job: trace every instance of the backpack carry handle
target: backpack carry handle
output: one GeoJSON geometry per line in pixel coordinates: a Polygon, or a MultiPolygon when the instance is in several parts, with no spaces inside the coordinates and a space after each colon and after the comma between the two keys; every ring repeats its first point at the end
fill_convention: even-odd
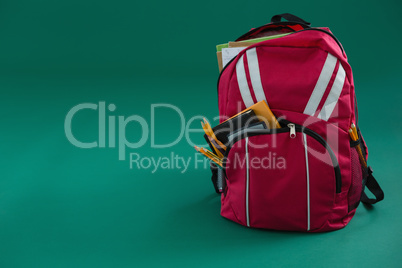
{"type": "Polygon", "coordinates": [[[271,18],[271,22],[274,23],[282,22],[281,21],[282,18],[285,19],[290,22],[300,23],[306,25],[310,27],[311,23],[304,20],[296,16],[289,13],[282,13],[284,14],[275,15],[271,18]]]}
{"type": "Polygon", "coordinates": [[[260,33],[267,31],[276,30],[275,27],[279,29],[280,32],[276,32],[276,34],[281,33],[294,32],[308,28],[310,28],[311,23],[304,20],[296,16],[289,13],[282,13],[284,14],[274,15],[271,19],[271,23],[266,24],[256,28],[251,29],[250,31],[244,34],[234,41],[240,41],[249,39],[254,36],[259,34],[259,37],[264,36],[269,36],[267,35],[261,35],[260,33]],[[287,22],[282,22],[281,20],[282,18],[287,20],[287,22]]]}

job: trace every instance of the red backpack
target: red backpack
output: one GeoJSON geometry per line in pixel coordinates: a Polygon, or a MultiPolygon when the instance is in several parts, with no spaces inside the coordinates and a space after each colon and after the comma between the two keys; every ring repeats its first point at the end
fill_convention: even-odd
{"type": "Polygon", "coordinates": [[[255,28],[240,37],[235,41],[249,40],[257,37],[291,33],[285,36],[260,42],[247,47],[228,63],[220,74],[218,82],[218,93],[219,111],[221,118],[228,118],[264,99],[282,127],[278,129],[266,129],[253,131],[233,140],[225,152],[223,169],[212,168],[213,174],[212,178],[216,191],[221,193],[221,216],[248,227],[295,231],[320,232],[343,228],[352,218],[360,201],[367,204],[373,204],[383,199],[385,195],[372,175],[372,169],[362,164],[367,159],[368,153],[366,144],[359,130],[357,108],[352,72],[343,47],[328,28],[312,28],[308,22],[288,13],[272,17],[271,23],[255,28]],[[350,140],[349,131],[352,122],[357,126],[358,139],[354,141],[350,140]],[[371,200],[364,192],[366,187],[376,196],[371,200]],[[359,149],[362,154],[359,160],[359,149]],[[282,17],[288,21],[281,21],[282,17]]]}

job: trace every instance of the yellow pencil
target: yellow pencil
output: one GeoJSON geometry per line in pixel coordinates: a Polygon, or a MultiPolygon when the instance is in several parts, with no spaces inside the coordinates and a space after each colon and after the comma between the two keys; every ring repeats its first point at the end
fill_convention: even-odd
{"type": "Polygon", "coordinates": [[[223,160],[222,159],[222,158],[216,155],[207,149],[203,148],[200,148],[200,150],[204,153],[208,155],[212,158],[214,158],[219,161],[223,160]]]}
{"type": "MultiPolygon", "coordinates": [[[[211,137],[211,134],[209,130],[205,124],[205,123],[201,121],[201,125],[202,125],[204,131],[208,137],[211,137]]],[[[211,143],[212,148],[213,146],[214,151],[216,151],[219,156],[222,157],[223,157],[223,153],[222,155],[213,143],[211,143]]]]}
{"type": "Polygon", "coordinates": [[[194,146],[195,149],[202,154],[208,158],[219,166],[222,167],[222,160],[215,155],[211,152],[201,147],[194,146]]]}
{"type": "Polygon", "coordinates": [[[358,135],[357,131],[356,126],[353,122],[351,125],[351,128],[356,138],[358,139],[358,135]]]}
{"type": "Polygon", "coordinates": [[[208,130],[210,134],[211,138],[213,138],[217,143],[217,144],[225,150],[226,150],[226,146],[216,137],[213,131],[213,130],[209,124],[204,117],[204,122],[207,124],[204,124],[208,130]]]}
{"type": "MultiPolygon", "coordinates": [[[[353,124],[352,122],[351,127],[349,130],[349,134],[351,138],[353,141],[357,141],[358,140],[358,136],[355,124],[353,124]]],[[[356,147],[357,153],[358,151],[359,159],[362,165],[366,168],[367,168],[367,164],[364,157],[361,148],[359,143],[356,147]]]]}
{"type": "Polygon", "coordinates": [[[352,129],[350,127],[349,131],[349,135],[353,141],[356,141],[358,139],[355,135],[352,129]]]}
{"type": "MultiPolygon", "coordinates": [[[[226,150],[226,146],[221,142],[218,140],[209,124],[206,120],[207,119],[203,118],[204,122],[202,120],[201,123],[202,127],[207,136],[210,137],[214,140],[215,140],[216,144],[224,150],[226,150]]],[[[216,146],[212,143],[211,142],[212,147],[219,157],[223,157],[223,155],[216,146]]]]}

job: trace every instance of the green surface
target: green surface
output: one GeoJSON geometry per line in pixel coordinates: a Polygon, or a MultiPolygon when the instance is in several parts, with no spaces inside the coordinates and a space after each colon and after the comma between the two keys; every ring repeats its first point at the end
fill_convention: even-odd
{"type": "MultiPolygon", "coordinates": [[[[401,83],[400,28],[401,3],[397,1],[340,1],[325,6],[319,1],[309,4],[297,1],[260,4],[256,1],[205,1],[201,4],[187,1],[141,3],[133,1],[2,1],[0,12],[0,62],[1,122],[0,149],[0,267],[213,267],[310,266],[333,267],[399,267],[402,260],[402,221],[400,164],[401,140],[401,83]],[[194,115],[204,115],[211,121],[217,114],[216,80],[217,76],[215,45],[235,38],[251,28],[267,22],[271,15],[284,12],[294,13],[318,26],[329,26],[342,43],[353,69],[360,110],[360,125],[370,150],[369,161],[385,192],[385,200],[370,210],[360,205],[355,216],[346,228],[331,233],[311,234],[248,229],[219,216],[219,197],[213,192],[208,169],[190,167],[183,174],[180,169],[139,170],[130,168],[128,161],[118,161],[118,148],[79,149],[68,142],[64,132],[64,120],[69,110],[77,104],[106,102],[115,104],[117,110],[106,115],[129,117],[136,114],[151,120],[151,104],[169,103],[181,108],[187,121],[194,115]],[[157,35],[162,41],[153,41],[157,35]],[[382,38],[369,38],[380,34],[382,38]]],[[[171,110],[159,110],[155,123],[155,141],[159,143],[174,141],[180,124],[177,114],[171,110]]],[[[73,134],[82,141],[95,141],[98,136],[98,120],[96,111],[83,111],[73,122],[73,134]]],[[[144,157],[169,157],[171,153],[184,157],[194,157],[193,150],[184,139],[171,148],[152,149],[149,140],[139,149],[127,149],[127,154],[135,152],[144,157]]],[[[126,138],[134,142],[140,138],[139,124],[127,125],[126,138]]],[[[189,135],[196,144],[204,141],[198,132],[189,135]]],[[[198,120],[190,126],[199,129],[198,120]]]]}

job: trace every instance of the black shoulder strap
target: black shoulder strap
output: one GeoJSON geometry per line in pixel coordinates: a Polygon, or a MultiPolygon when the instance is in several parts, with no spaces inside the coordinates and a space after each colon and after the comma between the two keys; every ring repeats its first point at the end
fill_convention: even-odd
{"type": "Polygon", "coordinates": [[[384,193],[383,191],[376,180],[372,175],[373,171],[371,167],[369,165],[368,170],[368,176],[365,185],[363,185],[363,191],[361,197],[361,202],[372,205],[384,199],[384,193]],[[371,198],[368,198],[364,191],[365,187],[371,191],[375,197],[375,199],[371,198]]]}

